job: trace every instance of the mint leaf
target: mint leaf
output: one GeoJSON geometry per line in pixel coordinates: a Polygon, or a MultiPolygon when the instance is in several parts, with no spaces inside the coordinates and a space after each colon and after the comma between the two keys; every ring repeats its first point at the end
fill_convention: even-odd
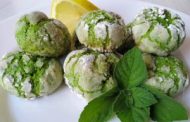
{"type": "Polygon", "coordinates": [[[115,113],[119,112],[124,108],[127,106],[131,106],[129,104],[129,98],[126,97],[126,91],[125,90],[121,90],[117,97],[116,98],[114,105],[114,111],[115,113]]]}
{"type": "Polygon", "coordinates": [[[156,103],[157,101],[153,95],[154,94],[151,94],[148,90],[138,87],[134,88],[132,88],[131,91],[132,96],[134,100],[134,106],[139,107],[148,107],[156,103]]]}
{"type": "Polygon", "coordinates": [[[149,117],[149,110],[148,108],[144,108],[128,107],[123,107],[121,111],[120,109],[120,111],[116,113],[118,117],[121,121],[122,122],[148,122],[150,118],[149,117]]]}
{"type": "Polygon", "coordinates": [[[186,109],[179,103],[170,97],[166,95],[158,90],[154,88],[149,86],[144,86],[149,90],[157,97],[158,101],[158,102],[151,107],[151,118],[154,120],[161,122],[170,122],[180,120],[186,120],[188,119],[188,115],[186,109]]]}
{"type": "Polygon", "coordinates": [[[114,105],[114,111],[118,117],[121,121],[122,122],[148,122],[149,118],[149,111],[148,107],[140,108],[138,108],[132,105],[130,101],[131,101],[131,99],[125,90],[122,90],[117,97],[114,105]]]}
{"type": "Polygon", "coordinates": [[[124,92],[122,91],[120,91],[120,92],[116,98],[114,105],[114,112],[116,113],[120,111],[123,107],[127,107],[126,106],[125,100],[126,101],[124,92]]]}
{"type": "Polygon", "coordinates": [[[188,119],[188,115],[186,109],[179,103],[173,99],[168,97],[169,98],[163,98],[158,100],[158,103],[152,106],[151,109],[151,116],[153,120],[156,120],[162,122],[181,120],[186,120],[188,119]]]}
{"type": "Polygon", "coordinates": [[[144,62],[142,57],[141,52],[138,48],[134,48],[130,50],[120,59],[120,60],[116,65],[116,66],[114,70],[114,77],[118,82],[120,88],[130,88],[135,87],[139,85],[147,79],[147,71],[146,66],[144,62]]]}
{"type": "Polygon", "coordinates": [[[166,94],[159,90],[154,87],[150,86],[146,84],[144,84],[141,86],[151,92],[155,97],[156,95],[156,98],[161,98],[168,97],[166,94]]]}
{"type": "Polygon", "coordinates": [[[104,94],[97,98],[96,98],[88,103],[88,104],[84,109],[80,116],[79,122],[104,122],[106,121],[112,116],[113,112],[113,106],[115,102],[116,96],[118,93],[116,89],[113,89],[108,92],[104,94]]]}

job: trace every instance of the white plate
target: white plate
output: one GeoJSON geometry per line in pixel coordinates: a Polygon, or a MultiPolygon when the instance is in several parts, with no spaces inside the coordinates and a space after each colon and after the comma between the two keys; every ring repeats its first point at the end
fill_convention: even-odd
{"type": "MultiPolygon", "coordinates": [[[[70,91],[66,85],[62,85],[56,92],[49,96],[41,98],[31,101],[25,100],[8,94],[0,88],[0,122],[77,122],[81,111],[82,111],[84,106],[86,105],[86,101],[78,97],[70,91]]],[[[121,15],[124,19],[126,23],[130,22],[137,14],[140,10],[146,7],[155,6],[151,4],[138,1],[130,0],[92,0],[97,6],[103,9],[115,12],[121,15]]],[[[28,11],[24,11],[24,12],[18,15],[12,17],[0,23],[0,56],[13,49],[18,48],[16,43],[14,34],[15,28],[15,24],[18,19],[22,14],[35,10],[43,11],[49,15],[50,11],[50,3],[46,3],[48,4],[43,6],[45,7],[32,9],[28,11]]],[[[186,25],[186,29],[187,35],[186,40],[177,52],[178,56],[182,57],[187,64],[190,70],[190,16],[187,15],[178,11],[174,11],[181,16],[184,21],[186,25]]],[[[184,93],[177,98],[181,102],[185,105],[190,113],[190,86],[184,93]]],[[[113,122],[119,122],[118,118],[113,120],[113,122]]]]}

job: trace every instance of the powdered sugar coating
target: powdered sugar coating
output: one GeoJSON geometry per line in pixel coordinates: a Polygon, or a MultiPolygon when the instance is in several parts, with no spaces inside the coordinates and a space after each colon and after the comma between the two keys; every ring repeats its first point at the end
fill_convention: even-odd
{"type": "Polygon", "coordinates": [[[63,66],[64,70],[64,77],[67,85],[74,91],[88,100],[90,100],[98,96],[116,86],[116,82],[113,78],[111,73],[109,73],[113,70],[112,67],[119,59],[115,54],[111,53],[105,53],[105,54],[86,49],[82,49],[80,50],[76,50],[71,52],[66,58],[63,66]]]}
{"type": "Polygon", "coordinates": [[[99,11],[94,11],[89,13],[84,16],[83,16],[76,29],[76,33],[80,42],[86,46],[93,49],[93,50],[97,50],[103,52],[111,52],[115,50],[121,46],[124,42],[126,38],[126,33],[123,20],[122,20],[120,16],[112,12],[107,12],[103,10],[97,10],[99,11]]]}
{"type": "Polygon", "coordinates": [[[131,30],[132,28],[132,34],[136,44],[143,52],[150,53],[163,56],[163,55],[167,55],[171,52],[175,50],[181,45],[185,38],[185,25],[181,18],[176,14],[168,10],[160,8],[155,7],[153,8],[144,9],[135,19],[132,23],[131,30]]]}

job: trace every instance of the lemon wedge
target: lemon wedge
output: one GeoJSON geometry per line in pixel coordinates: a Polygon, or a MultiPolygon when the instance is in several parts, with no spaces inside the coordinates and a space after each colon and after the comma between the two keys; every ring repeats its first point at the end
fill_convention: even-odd
{"type": "Polygon", "coordinates": [[[73,36],[76,26],[82,15],[83,15],[88,12],[93,10],[97,10],[98,8],[89,1],[87,0],[52,0],[51,13],[51,17],[59,20],[65,24],[68,27],[69,31],[71,34],[73,36]]]}

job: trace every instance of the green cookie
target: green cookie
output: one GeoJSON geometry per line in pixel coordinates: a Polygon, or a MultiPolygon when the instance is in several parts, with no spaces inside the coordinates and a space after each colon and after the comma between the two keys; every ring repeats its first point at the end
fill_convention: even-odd
{"type": "Polygon", "coordinates": [[[171,96],[174,96],[183,91],[187,87],[189,83],[189,79],[188,72],[183,62],[177,58],[172,56],[167,57],[153,56],[152,56],[148,54],[144,54],[145,63],[147,64],[149,75],[149,79],[145,83],[156,88],[171,96]]]}
{"type": "Polygon", "coordinates": [[[144,9],[135,19],[128,27],[130,27],[132,31],[132,35],[137,47],[143,51],[143,52],[155,54],[160,56],[164,56],[175,50],[181,45],[185,38],[186,33],[185,32],[185,25],[181,18],[177,14],[173,13],[168,10],[154,7],[155,8],[152,8],[144,9]]]}
{"type": "Polygon", "coordinates": [[[4,89],[17,96],[25,98],[30,99],[47,95],[53,92],[62,83],[63,79],[63,73],[61,65],[56,59],[43,57],[35,56],[30,55],[23,52],[13,52],[15,53],[10,53],[5,56],[0,62],[0,84],[4,89]]]}
{"type": "Polygon", "coordinates": [[[81,43],[90,48],[101,52],[112,52],[118,48],[125,42],[126,36],[125,26],[123,21],[121,17],[120,16],[116,14],[111,12],[107,12],[103,10],[96,10],[98,11],[93,11],[83,16],[78,25],[76,29],[76,33],[80,42],[81,43]]]}
{"type": "Polygon", "coordinates": [[[112,53],[101,53],[86,49],[82,49],[80,50],[76,50],[71,52],[66,58],[64,64],[64,75],[67,85],[74,91],[88,100],[91,100],[96,97],[117,86],[117,84],[112,75],[114,66],[119,60],[118,56],[112,53]]]}
{"type": "Polygon", "coordinates": [[[22,50],[31,54],[42,56],[52,57],[56,57],[62,55],[67,54],[71,47],[71,39],[70,35],[66,26],[59,21],[54,19],[48,19],[46,15],[44,13],[38,12],[34,12],[27,14],[20,18],[17,23],[16,34],[16,39],[19,46],[22,50]]]}

